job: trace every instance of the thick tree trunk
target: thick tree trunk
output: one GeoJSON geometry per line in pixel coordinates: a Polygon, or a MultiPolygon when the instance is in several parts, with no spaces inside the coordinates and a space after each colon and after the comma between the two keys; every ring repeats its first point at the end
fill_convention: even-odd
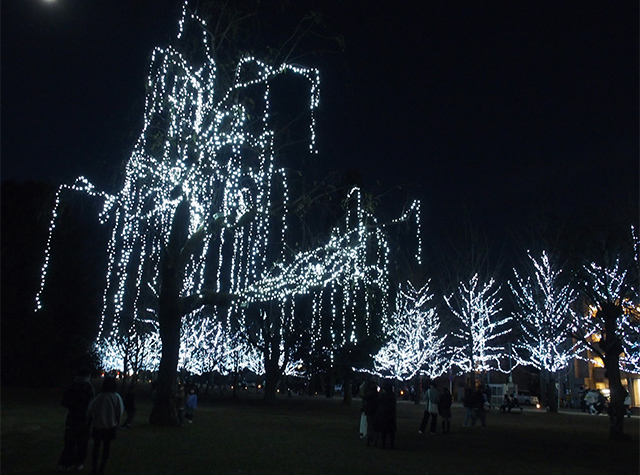
{"type": "Polygon", "coordinates": [[[333,396],[335,385],[335,371],[333,367],[331,367],[331,368],[327,375],[327,385],[325,388],[326,393],[325,394],[326,398],[332,398],[333,396]]]}
{"type": "Polygon", "coordinates": [[[280,345],[282,340],[281,329],[281,319],[277,308],[272,304],[269,308],[262,322],[262,332],[264,344],[265,383],[264,401],[269,402],[273,402],[276,398],[278,382],[281,376],[280,360],[281,350],[280,345]]]}
{"type": "Polygon", "coordinates": [[[420,374],[419,373],[415,375],[414,389],[415,391],[413,395],[412,394],[414,404],[419,405],[421,401],[422,395],[422,383],[420,374]]]}
{"type": "Polygon", "coordinates": [[[264,353],[265,365],[265,387],[264,400],[267,402],[275,402],[277,391],[277,384],[280,377],[280,368],[279,364],[280,352],[280,344],[279,333],[273,333],[267,328],[263,332],[265,345],[264,353]]]}
{"type": "Polygon", "coordinates": [[[604,337],[599,343],[604,352],[605,377],[609,380],[610,396],[609,412],[610,424],[610,438],[618,440],[624,438],[623,426],[625,413],[624,406],[624,399],[626,395],[626,391],[621,381],[619,365],[619,358],[623,350],[621,341],[617,333],[618,329],[618,318],[622,313],[622,309],[619,305],[612,303],[605,303],[598,312],[598,313],[604,323],[605,328],[604,337]]]}
{"type": "Polygon", "coordinates": [[[234,372],[233,379],[232,387],[233,387],[232,397],[233,399],[237,399],[238,398],[237,394],[237,390],[239,378],[239,371],[237,367],[234,372]]]}
{"type": "Polygon", "coordinates": [[[162,354],[159,369],[156,390],[156,396],[150,419],[151,424],[163,426],[173,426],[178,424],[178,418],[176,405],[177,383],[178,378],[177,367],[179,358],[181,314],[180,301],[176,296],[172,299],[163,298],[161,293],[159,314],[160,318],[160,335],[162,343],[162,354]]]}
{"type": "Polygon", "coordinates": [[[177,368],[179,359],[181,323],[184,315],[204,305],[228,305],[235,296],[209,291],[202,291],[197,294],[182,298],[185,270],[187,262],[202,241],[205,231],[203,227],[189,236],[190,208],[188,201],[182,200],[176,209],[168,242],[163,251],[160,270],[160,287],[158,308],[159,330],[162,346],[162,350],[153,409],[150,418],[150,424],[168,426],[179,425],[176,403],[178,376],[177,368]]]}
{"type": "Polygon", "coordinates": [[[173,426],[178,425],[178,417],[176,405],[177,385],[177,367],[179,358],[180,336],[180,330],[182,318],[182,306],[180,297],[183,281],[183,272],[175,266],[174,259],[167,255],[163,261],[161,272],[162,283],[160,292],[158,313],[159,319],[159,329],[162,346],[162,352],[156,388],[156,395],[150,418],[150,424],[165,426],[173,426]]]}
{"type": "Polygon", "coordinates": [[[277,389],[277,385],[279,377],[279,366],[277,360],[270,359],[269,361],[265,361],[265,387],[264,400],[267,402],[274,402],[276,399],[277,389]]]}
{"type": "Polygon", "coordinates": [[[625,412],[624,403],[624,399],[626,395],[626,391],[621,382],[619,367],[619,355],[612,355],[611,357],[607,355],[605,361],[606,375],[609,381],[610,395],[609,413],[610,423],[610,438],[615,440],[624,438],[624,432],[623,427],[625,412]]]}
{"type": "Polygon", "coordinates": [[[546,407],[548,412],[554,413],[558,413],[558,397],[556,383],[556,374],[545,370],[541,371],[541,383],[544,383],[544,404],[546,407]]]}

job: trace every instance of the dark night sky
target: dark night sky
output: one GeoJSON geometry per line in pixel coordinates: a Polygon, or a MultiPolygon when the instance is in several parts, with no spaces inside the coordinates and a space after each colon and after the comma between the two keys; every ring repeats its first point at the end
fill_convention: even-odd
{"type": "MultiPolygon", "coordinates": [[[[314,2],[324,7],[345,39],[345,53],[321,73],[321,104],[318,117],[320,156],[330,168],[360,169],[368,182],[381,181],[382,188],[397,184],[413,184],[407,189],[422,196],[426,232],[450,233],[468,213],[496,235],[508,235],[531,214],[598,216],[620,208],[637,223],[639,170],[638,153],[638,2],[465,2],[435,1],[314,2]]],[[[144,83],[153,46],[167,44],[174,30],[180,3],[163,0],[6,0],[2,6],[2,179],[72,181],[81,174],[100,187],[113,186],[117,173],[128,156],[140,130],[144,103],[144,83]]]]}

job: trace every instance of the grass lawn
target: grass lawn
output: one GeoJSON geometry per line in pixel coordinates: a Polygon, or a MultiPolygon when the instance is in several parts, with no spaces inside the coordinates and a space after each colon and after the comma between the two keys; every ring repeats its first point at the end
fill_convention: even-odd
{"type": "MultiPolygon", "coordinates": [[[[175,428],[154,428],[147,423],[151,407],[148,393],[143,390],[137,396],[138,413],[132,430],[119,430],[117,439],[113,441],[107,474],[143,474],[158,475],[250,473],[369,474],[525,474],[636,475],[640,472],[639,457],[639,421],[637,417],[625,420],[625,430],[632,440],[616,443],[608,439],[608,417],[573,413],[550,414],[527,408],[522,414],[501,414],[492,410],[487,417],[487,427],[462,427],[465,409],[454,403],[451,434],[417,434],[423,408],[407,402],[398,402],[397,450],[368,449],[358,435],[360,401],[356,398],[350,407],[342,406],[340,398],[302,397],[284,398],[267,407],[254,395],[245,395],[238,401],[201,396],[193,424],[175,428]]],[[[60,404],[61,391],[51,390],[44,391],[3,388],[1,422],[2,474],[53,474],[61,450],[65,410],[60,404]]]]}

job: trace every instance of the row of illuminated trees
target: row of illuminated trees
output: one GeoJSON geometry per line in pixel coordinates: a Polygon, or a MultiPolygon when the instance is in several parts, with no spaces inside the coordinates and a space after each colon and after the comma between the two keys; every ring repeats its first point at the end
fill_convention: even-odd
{"type": "Polygon", "coordinates": [[[504,310],[500,287],[493,278],[483,283],[476,274],[467,282],[460,282],[455,292],[445,297],[448,331],[441,331],[442,321],[427,285],[417,291],[410,283],[398,296],[399,302],[389,334],[391,339],[374,357],[375,374],[407,381],[419,372],[433,378],[449,372],[452,367],[463,373],[485,372],[490,370],[509,371],[504,365],[507,358],[518,364],[532,367],[552,375],[565,368],[575,359],[585,357],[587,348],[604,360],[607,347],[603,346],[604,323],[599,312],[603,306],[611,304],[621,308],[614,328],[621,345],[620,370],[639,373],[640,344],[638,295],[627,270],[622,267],[618,258],[611,267],[590,264],[584,267],[585,281],[563,279],[562,273],[544,251],[538,258],[530,256],[533,272],[525,276],[514,269],[514,278],[507,285],[514,303],[508,311],[504,310]],[[509,342],[514,352],[506,351],[509,342]]]}
{"type": "MultiPolygon", "coordinates": [[[[559,372],[577,358],[586,358],[589,353],[597,355],[606,368],[612,392],[612,406],[624,395],[619,370],[638,373],[640,369],[640,344],[638,292],[635,284],[638,261],[638,242],[633,236],[635,256],[619,256],[609,264],[588,263],[578,273],[560,269],[545,252],[538,256],[529,255],[529,272],[514,270],[512,279],[503,287],[493,279],[482,282],[478,274],[459,284],[455,291],[443,298],[445,305],[437,305],[428,283],[418,289],[409,282],[399,288],[391,318],[384,318],[384,311],[378,313],[377,328],[361,332],[355,331],[358,326],[376,325],[369,314],[352,312],[347,326],[341,325],[349,308],[348,301],[366,293],[366,282],[358,290],[351,280],[338,285],[335,278],[327,287],[313,290],[313,284],[304,289],[309,295],[289,304],[304,309],[311,302],[312,313],[260,307],[256,311],[265,323],[272,322],[274,313],[279,318],[275,377],[293,375],[303,377],[336,364],[352,364],[359,370],[402,381],[420,374],[435,378],[444,374],[460,373],[473,374],[492,370],[507,371],[506,360],[538,369],[546,380],[546,386],[553,389],[559,372]],[[378,344],[356,338],[361,334],[375,336],[378,344]],[[348,358],[359,346],[359,358],[348,358]],[[505,309],[505,298],[512,304],[505,309]],[[345,329],[353,329],[347,338],[345,329]],[[340,286],[350,288],[352,295],[340,286]]],[[[245,368],[259,375],[267,374],[271,348],[264,339],[273,324],[263,325],[255,333],[249,325],[232,329],[219,321],[196,314],[183,320],[179,364],[191,373],[214,372],[237,374],[245,368]]],[[[155,322],[149,321],[147,329],[137,328],[128,335],[104,344],[102,351],[121,367],[155,370],[160,362],[161,344],[155,322]]],[[[546,400],[553,411],[556,398],[550,393],[546,400]]],[[[612,418],[612,435],[616,426],[622,419],[612,418]]],[[[323,267],[315,260],[314,268],[323,267]]]]}
{"type": "MultiPolygon", "coordinates": [[[[582,268],[581,277],[558,268],[544,251],[539,257],[529,255],[531,273],[514,270],[512,280],[501,286],[492,278],[483,283],[477,273],[466,282],[460,282],[454,292],[443,297],[444,305],[438,305],[428,283],[417,289],[409,281],[398,289],[394,309],[388,320],[381,316],[376,335],[379,349],[370,344],[364,349],[371,352],[369,361],[352,361],[356,368],[381,376],[406,381],[419,374],[434,378],[450,373],[469,374],[493,370],[508,372],[517,364],[536,368],[552,379],[577,358],[587,358],[587,349],[604,363],[608,349],[604,344],[605,339],[616,337],[620,339],[619,369],[634,373],[640,373],[640,332],[637,288],[631,283],[635,271],[624,268],[619,257],[609,267],[591,263],[582,268]],[[615,305],[621,309],[615,323],[615,335],[608,335],[600,310],[605,305],[615,305]]],[[[264,374],[264,338],[261,332],[252,335],[247,328],[231,329],[214,319],[193,315],[183,320],[179,364],[190,373],[218,372],[225,374],[247,369],[257,374],[264,374]]],[[[317,359],[326,356],[332,363],[343,347],[358,344],[354,333],[345,338],[335,334],[345,328],[336,324],[336,312],[343,313],[345,309],[335,304],[346,295],[332,284],[329,289],[331,319],[324,318],[320,309],[322,299],[310,298],[319,317],[303,322],[304,316],[298,314],[296,322],[285,322],[293,331],[281,333],[279,363],[284,374],[301,375],[301,370],[317,367],[317,359]]],[[[132,333],[110,341],[103,349],[105,360],[115,368],[155,370],[159,365],[161,344],[155,322],[138,322],[132,333]]],[[[351,317],[351,326],[376,324],[359,320],[351,317]]]]}

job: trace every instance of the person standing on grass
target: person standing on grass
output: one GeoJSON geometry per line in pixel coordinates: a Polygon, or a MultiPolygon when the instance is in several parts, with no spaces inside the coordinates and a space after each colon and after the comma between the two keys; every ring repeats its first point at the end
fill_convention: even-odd
{"type": "Polygon", "coordinates": [[[378,397],[378,385],[373,381],[368,381],[364,392],[363,405],[363,410],[367,420],[367,425],[366,444],[367,446],[375,445],[375,416],[377,411],[378,397]]]}
{"type": "Polygon", "coordinates": [[[442,419],[442,430],[443,434],[448,434],[450,430],[451,422],[451,414],[452,396],[448,388],[449,387],[444,386],[442,390],[438,404],[438,411],[442,419]]]}
{"type": "Polygon", "coordinates": [[[186,400],[185,389],[183,384],[179,383],[178,386],[178,391],[176,397],[176,407],[178,415],[178,422],[181,427],[184,424],[185,418],[185,404],[186,400]]]}
{"type": "Polygon", "coordinates": [[[61,404],[68,409],[65,425],[64,436],[64,447],[58,463],[58,472],[67,472],[75,467],[78,471],[83,468],[87,453],[90,434],[91,422],[88,412],[89,406],[95,394],[94,388],[90,382],[90,369],[83,368],[78,371],[73,383],[66,389],[61,404]]]}
{"type": "Polygon", "coordinates": [[[463,400],[463,406],[466,410],[465,419],[463,425],[464,427],[468,427],[470,425],[474,425],[475,423],[474,411],[472,406],[473,402],[473,392],[470,386],[466,385],[463,400]]]}
{"type": "Polygon", "coordinates": [[[396,416],[396,399],[393,386],[391,382],[386,382],[383,387],[384,388],[378,397],[375,418],[376,430],[381,433],[382,444],[382,448],[385,449],[386,445],[387,436],[389,436],[391,449],[395,449],[395,434],[397,429],[396,416]]]}
{"type": "Polygon", "coordinates": [[[106,377],[103,383],[102,390],[96,397],[89,408],[89,412],[93,419],[92,421],[93,425],[92,436],[94,440],[92,454],[92,474],[103,474],[109,456],[111,441],[115,439],[117,429],[124,411],[124,404],[120,395],[116,392],[117,386],[115,378],[111,377],[106,377]],[[98,461],[102,444],[102,458],[98,468],[98,461]]]}
{"type": "Polygon", "coordinates": [[[359,396],[361,399],[361,414],[359,432],[361,440],[365,438],[367,434],[367,417],[364,411],[365,401],[365,392],[368,386],[368,381],[366,380],[360,384],[359,389],[359,396]]]}
{"type": "Polygon", "coordinates": [[[429,421],[430,418],[431,420],[430,434],[436,434],[438,411],[438,404],[440,395],[437,389],[435,381],[431,381],[429,388],[425,394],[425,398],[427,402],[419,430],[420,435],[424,432],[429,421]]]}
{"type": "Polygon", "coordinates": [[[626,394],[625,398],[623,402],[625,414],[630,418],[632,414],[630,409],[631,403],[631,396],[629,392],[625,390],[626,394]]]}
{"type": "Polygon", "coordinates": [[[483,392],[482,384],[479,384],[472,396],[471,406],[473,410],[474,415],[472,423],[475,427],[475,422],[479,417],[482,428],[486,427],[486,423],[485,400],[485,396],[483,392]]]}
{"type": "Polygon", "coordinates": [[[135,387],[132,383],[128,388],[126,393],[123,398],[124,409],[127,414],[126,419],[122,427],[125,428],[131,428],[133,420],[135,416],[136,411],[135,396],[135,387]]]}
{"type": "Polygon", "coordinates": [[[488,405],[489,409],[493,408],[492,393],[491,386],[490,388],[489,384],[485,384],[484,389],[484,395],[485,401],[488,405]]]}
{"type": "Polygon", "coordinates": [[[185,416],[188,422],[192,424],[196,406],[197,408],[197,396],[195,388],[191,385],[188,395],[186,396],[185,409],[185,416]]]}

